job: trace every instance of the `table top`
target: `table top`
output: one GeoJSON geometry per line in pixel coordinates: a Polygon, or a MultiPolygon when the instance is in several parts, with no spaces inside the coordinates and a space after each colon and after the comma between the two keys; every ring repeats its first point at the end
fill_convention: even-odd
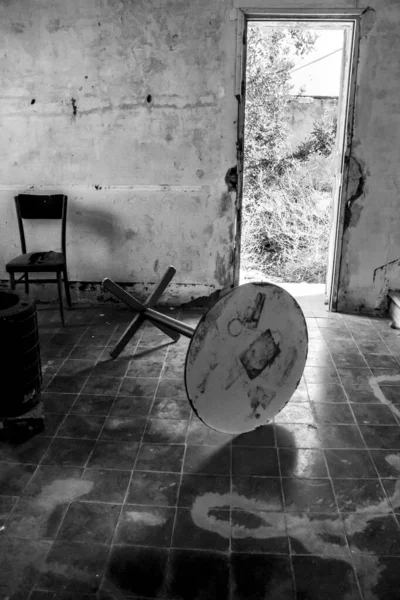
{"type": "Polygon", "coordinates": [[[303,374],[308,350],[307,326],[301,309],[293,297],[284,289],[269,283],[247,283],[234,289],[221,298],[201,319],[195,331],[188,350],[185,367],[185,379],[187,394],[192,407],[203,422],[216,430],[229,433],[241,433],[252,430],[271,421],[291,398],[303,374]]]}

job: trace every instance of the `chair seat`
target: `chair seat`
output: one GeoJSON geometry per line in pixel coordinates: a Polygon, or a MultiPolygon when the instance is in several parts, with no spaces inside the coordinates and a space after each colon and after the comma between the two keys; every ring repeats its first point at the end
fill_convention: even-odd
{"type": "Polygon", "coordinates": [[[33,272],[42,271],[56,271],[64,269],[66,263],[64,255],[60,252],[49,251],[47,252],[38,252],[22,254],[9,261],[6,265],[6,272],[19,271],[33,272]]]}

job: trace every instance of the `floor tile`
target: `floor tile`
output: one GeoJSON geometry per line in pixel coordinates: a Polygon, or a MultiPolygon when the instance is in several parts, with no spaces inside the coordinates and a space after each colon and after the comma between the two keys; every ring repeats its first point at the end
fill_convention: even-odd
{"type": "Polygon", "coordinates": [[[146,423],[146,419],[141,417],[108,417],[100,434],[100,439],[107,440],[136,442],[140,441],[144,432],[146,423]]]}
{"type": "Polygon", "coordinates": [[[393,479],[382,479],[381,482],[384,488],[389,499],[389,504],[396,514],[400,515],[400,479],[395,480],[393,479]]]}
{"type": "Polygon", "coordinates": [[[364,368],[368,365],[363,355],[358,351],[346,351],[348,352],[336,353],[332,353],[333,362],[337,368],[364,368]]]}
{"type": "Polygon", "coordinates": [[[323,451],[319,449],[308,449],[286,448],[281,448],[279,451],[279,455],[280,469],[282,477],[295,477],[318,478],[328,477],[323,451]]]}
{"type": "Polygon", "coordinates": [[[400,478],[400,451],[380,450],[371,450],[370,453],[377,470],[380,477],[387,478],[400,478]]]}
{"type": "Polygon", "coordinates": [[[167,580],[166,597],[182,600],[198,600],[202,599],[213,600],[229,600],[229,566],[228,557],[220,553],[204,551],[188,550],[172,550],[167,580]]]}
{"type": "Polygon", "coordinates": [[[35,587],[43,590],[68,591],[75,593],[95,593],[99,587],[109,552],[109,546],[102,544],[98,544],[91,541],[90,543],[68,542],[56,540],[49,551],[47,558],[35,583],[35,587]]]}
{"type": "Polygon", "coordinates": [[[80,394],[70,410],[70,414],[80,415],[101,416],[106,417],[109,413],[114,402],[115,395],[100,395],[80,394]]]}
{"type": "Polygon", "coordinates": [[[315,556],[293,556],[293,565],[297,594],[297,598],[306,597],[310,600],[318,600],[322,598],[325,600],[361,600],[360,597],[353,567],[348,563],[334,558],[330,558],[315,556]]]}
{"type": "Polygon", "coordinates": [[[80,375],[78,376],[74,375],[66,376],[56,375],[46,389],[48,392],[76,394],[80,392],[84,386],[87,380],[88,376],[84,376],[80,375]]]}
{"type": "Polygon", "coordinates": [[[203,511],[195,505],[193,509],[185,508],[178,508],[172,542],[172,547],[224,551],[229,550],[230,530],[230,510],[209,507],[203,511]]]}
{"type": "Polygon", "coordinates": [[[314,423],[314,417],[310,407],[308,405],[289,402],[277,415],[274,419],[274,423],[314,423]]]}
{"type": "Polygon", "coordinates": [[[43,435],[48,436],[54,436],[57,432],[59,428],[65,417],[65,414],[57,413],[45,413],[44,418],[44,428],[43,435]]]}
{"type": "Polygon", "coordinates": [[[154,397],[158,384],[158,379],[156,378],[125,377],[123,381],[119,390],[119,395],[130,396],[145,396],[154,397]]]}
{"type": "Polygon", "coordinates": [[[327,462],[330,475],[333,478],[376,478],[377,474],[373,463],[367,450],[357,449],[327,449],[324,451],[327,462]]]}
{"type": "Polygon", "coordinates": [[[185,385],[182,377],[174,380],[171,379],[167,380],[161,380],[157,388],[156,395],[157,398],[186,398],[186,394],[185,385]]]}
{"type": "Polygon", "coordinates": [[[377,479],[333,479],[332,482],[338,505],[340,512],[345,513],[356,511],[364,511],[368,510],[373,513],[388,512],[388,502],[385,493],[379,480],[377,479]]]}
{"type": "Polygon", "coordinates": [[[83,472],[83,468],[63,466],[41,465],[37,469],[23,493],[24,497],[29,497],[36,498],[41,504],[42,500],[46,504],[69,502],[77,498],[82,494],[87,492],[90,486],[85,482],[81,482],[81,476],[83,472]]]}
{"type": "Polygon", "coordinates": [[[301,448],[317,448],[321,446],[318,431],[316,426],[312,424],[281,424],[283,425],[275,424],[275,431],[276,443],[279,448],[288,448],[292,447],[301,448]]]}
{"type": "Polygon", "coordinates": [[[321,447],[326,448],[339,448],[337,449],[346,448],[366,448],[357,425],[334,425],[330,425],[319,425],[318,430],[321,441],[321,447]]]}
{"type": "Polygon", "coordinates": [[[95,362],[94,360],[74,359],[67,358],[62,364],[58,371],[58,375],[63,376],[88,376],[92,373],[95,362]]]}
{"type": "Polygon", "coordinates": [[[113,441],[98,440],[95,445],[89,459],[87,466],[108,469],[115,469],[130,470],[133,468],[139,448],[139,443],[135,442],[113,441]]]}
{"type": "Polygon", "coordinates": [[[229,447],[225,447],[219,448],[215,446],[207,446],[188,446],[186,451],[183,469],[183,473],[190,473],[222,475],[226,475],[230,474],[231,464],[231,452],[229,447]]]}
{"type": "Polygon", "coordinates": [[[117,470],[86,468],[82,476],[82,480],[93,484],[88,492],[80,496],[80,500],[115,503],[123,503],[124,501],[130,479],[130,472],[117,470]]]}
{"type": "Polygon", "coordinates": [[[23,497],[19,499],[6,524],[4,534],[27,539],[55,539],[60,526],[68,507],[68,501],[60,502],[49,496],[41,498],[39,501],[35,498],[29,497],[23,497]]]}
{"type": "Polygon", "coordinates": [[[185,447],[184,445],[160,444],[142,444],[139,451],[135,468],[138,470],[149,471],[156,471],[181,472],[185,447]]]}
{"type": "Polygon", "coordinates": [[[232,475],[248,475],[271,476],[279,476],[279,468],[277,451],[275,448],[255,447],[237,447],[232,447],[232,475]]]}
{"type": "Polygon", "coordinates": [[[57,432],[57,437],[65,437],[85,439],[97,439],[106,419],[104,416],[71,414],[67,415],[57,432]]]}
{"type": "Polygon", "coordinates": [[[335,367],[313,367],[305,367],[304,374],[305,379],[307,384],[326,383],[339,383],[338,375],[335,367]]]}
{"type": "Polygon", "coordinates": [[[341,384],[335,383],[308,383],[307,387],[309,395],[311,401],[318,403],[322,402],[335,403],[347,403],[347,399],[343,388],[341,384]]]}
{"type": "Polygon", "coordinates": [[[219,432],[208,427],[196,418],[196,420],[190,422],[188,426],[187,437],[187,445],[210,445],[223,446],[229,443],[233,439],[232,435],[219,432]]]}
{"type": "Polygon", "coordinates": [[[116,590],[116,593],[149,598],[155,598],[159,597],[164,585],[167,565],[168,553],[168,549],[156,548],[150,548],[134,546],[124,546],[114,545],[112,549],[107,565],[105,588],[109,584],[111,588],[116,590]]]}
{"type": "Polygon", "coordinates": [[[322,402],[317,402],[312,404],[312,408],[315,415],[315,421],[319,424],[355,424],[355,419],[351,408],[349,404],[345,404],[322,402]]]}
{"type": "Polygon", "coordinates": [[[287,531],[290,541],[291,553],[304,555],[311,554],[320,555],[328,559],[333,557],[342,558],[346,560],[350,559],[350,552],[348,547],[344,525],[342,517],[336,514],[326,514],[322,513],[308,514],[294,511],[286,513],[286,519],[287,531]]]}
{"type": "Polygon", "coordinates": [[[23,464],[0,462],[0,495],[15,496],[19,496],[25,489],[32,477],[37,467],[35,464],[23,464]]]}
{"type": "Polygon", "coordinates": [[[283,485],[284,499],[286,510],[290,512],[304,512],[312,514],[319,513],[331,514],[332,513],[337,513],[337,508],[335,499],[330,481],[325,479],[303,479],[282,479],[283,485]]]}
{"type": "Polygon", "coordinates": [[[89,543],[99,543],[104,544],[111,543],[121,509],[120,504],[111,504],[74,501],[69,507],[57,536],[57,539],[63,541],[89,543]]]}
{"type": "Polygon", "coordinates": [[[131,504],[143,505],[169,506],[174,507],[177,502],[180,480],[180,474],[176,473],[163,473],[155,472],[135,471],[132,477],[127,498],[127,502],[131,504]]]}
{"type": "Polygon", "coordinates": [[[51,545],[51,541],[21,539],[4,536],[0,538],[0,554],[2,563],[0,571],[0,594],[2,598],[10,598],[10,600],[16,600],[28,598],[30,592],[37,576],[41,569],[44,561],[51,545]]]}
{"type": "Polygon", "coordinates": [[[399,364],[395,357],[389,353],[385,354],[375,354],[365,353],[364,356],[367,363],[370,368],[392,368],[399,369],[399,364]]]}
{"type": "Polygon", "coordinates": [[[8,496],[2,495],[0,498],[0,526],[2,526],[8,517],[11,511],[16,504],[18,500],[18,496],[8,496]]]}
{"type": "Polygon", "coordinates": [[[188,425],[188,420],[166,419],[148,419],[142,442],[149,443],[183,443],[185,442],[188,425]]]}
{"type": "Polygon", "coordinates": [[[400,405],[400,386],[394,386],[396,385],[391,386],[380,384],[379,386],[382,392],[388,401],[394,405],[400,405]]]}
{"type": "Polygon", "coordinates": [[[82,345],[75,345],[71,351],[68,356],[69,359],[77,359],[97,361],[100,357],[104,349],[97,347],[82,345]]]}
{"type": "Polygon", "coordinates": [[[170,546],[175,516],[175,509],[166,507],[154,506],[142,506],[131,504],[126,504],[123,508],[119,520],[113,542],[116,544],[129,544],[142,546],[161,547],[169,548],[170,546]]]}
{"type": "Polygon", "coordinates": [[[69,438],[56,438],[51,443],[49,447],[41,461],[41,464],[46,465],[57,465],[76,466],[81,467],[85,465],[95,445],[95,440],[83,439],[74,439],[73,441],[69,438]]]}
{"type": "Polygon", "coordinates": [[[355,513],[344,518],[345,527],[351,551],[355,554],[369,554],[372,552],[379,556],[395,556],[400,557],[400,528],[393,515],[361,514],[355,513]]]}
{"type": "Polygon", "coordinates": [[[152,398],[148,397],[117,396],[109,414],[110,417],[146,417],[149,415],[152,404],[152,398]]]}
{"type": "Polygon", "coordinates": [[[355,554],[353,560],[359,583],[366,599],[393,600],[393,591],[398,589],[399,581],[399,571],[398,567],[399,561],[398,557],[376,557],[373,555],[370,559],[364,555],[355,554]]]}
{"type": "Polygon", "coordinates": [[[51,442],[52,438],[43,436],[36,436],[24,441],[13,440],[9,441],[0,441],[0,461],[15,462],[29,464],[38,464],[49,446],[51,442]]]}
{"type": "Polygon", "coordinates": [[[115,396],[119,390],[123,379],[122,377],[112,377],[93,375],[87,380],[82,390],[82,394],[87,394],[113,395],[115,396]]]}
{"type": "Polygon", "coordinates": [[[62,413],[64,414],[68,412],[76,400],[77,396],[76,394],[61,394],[45,392],[42,395],[42,399],[44,403],[44,408],[45,412],[56,413],[62,413]]]}
{"type": "Polygon", "coordinates": [[[214,497],[222,497],[222,505],[217,508],[225,508],[229,507],[230,501],[229,497],[230,491],[230,477],[223,476],[201,475],[188,475],[184,474],[181,481],[178,500],[178,506],[191,508],[198,498],[201,504],[204,500],[204,496],[208,497],[215,503],[214,497]]]}
{"type": "Polygon", "coordinates": [[[389,449],[400,450],[400,443],[399,426],[381,425],[360,425],[360,430],[365,441],[368,447],[372,449],[389,449]]]}
{"type": "Polygon", "coordinates": [[[397,425],[397,422],[389,406],[384,406],[386,405],[369,403],[367,404],[355,404],[352,408],[354,415],[358,423],[360,424],[397,425]]]}
{"type": "Polygon", "coordinates": [[[249,511],[255,510],[259,511],[278,512],[283,510],[282,487],[279,478],[261,477],[232,477],[232,496],[231,498],[232,508],[249,511]]]}
{"type": "Polygon", "coordinates": [[[151,410],[151,416],[155,418],[166,419],[190,419],[191,408],[187,399],[179,398],[156,398],[151,410]]]}
{"type": "Polygon", "coordinates": [[[276,555],[256,554],[248,554],[232,553],[232,600],[254,600],[262,598],[267,599],[294,600],[295,596],[291,565],[288,557],[276,555]]]}
{"type": "Polygon", "coordinates": [[[119,356],[117,360],[112,359],[109,355],[105,357],[104,352],[92,370],[92,377],[113,377],[117,378],[125,376],[130,364],[130,360],[131,359],[119,356]]]}

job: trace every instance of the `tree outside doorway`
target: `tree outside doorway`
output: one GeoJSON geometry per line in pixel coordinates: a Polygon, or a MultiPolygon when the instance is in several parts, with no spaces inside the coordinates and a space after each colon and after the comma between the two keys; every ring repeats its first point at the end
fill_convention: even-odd
{"type": "Polygon", "coordinates": [[[277,283],[292,282],[324,283],[326,279],[328,248],[331,222],[333,178],[332,159],[336,136],[336,115],[332,112],[320,115],[307,136],[293,144],[289,114],[293,98],[291,81],[293,68],[300,58],[310,56],[317,38],[316,32],[306,28],[272,27],[254,23],[248,27],[247,51],[243,204],[241,271],[258,271],[277,283]]]}

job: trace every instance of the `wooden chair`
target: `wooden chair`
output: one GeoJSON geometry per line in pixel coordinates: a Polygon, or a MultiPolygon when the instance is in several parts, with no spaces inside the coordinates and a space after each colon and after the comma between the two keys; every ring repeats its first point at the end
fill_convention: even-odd
{"type": "Polygon", "coordinates": [[[53,195],[41,195],[21,194],[15,197],[16,208],[21,242],[22,254],[13,259],[6,264],[6,271],[10,274],[10,288],[14,290],[17,283],[25,282],[25,292],[29,295],[29,273],[36,272],[55,272],[57,279],[31,279],[31,283],[57,283],[58,287],[61,320],[64,326],[64,315],[62,297],[62,284],[61,273],[63,277],[68,307],[71,308],[71,302],[67,272],[66,253],[66,230],[67,196],[61,194],[53,195]],[[54,219],[61,220],[61,244],[62,252],[46,251],[27,253],[23,223],[23,219],[54,219]],[[15,273],[24,273],[16,282],[15,273]]]}

